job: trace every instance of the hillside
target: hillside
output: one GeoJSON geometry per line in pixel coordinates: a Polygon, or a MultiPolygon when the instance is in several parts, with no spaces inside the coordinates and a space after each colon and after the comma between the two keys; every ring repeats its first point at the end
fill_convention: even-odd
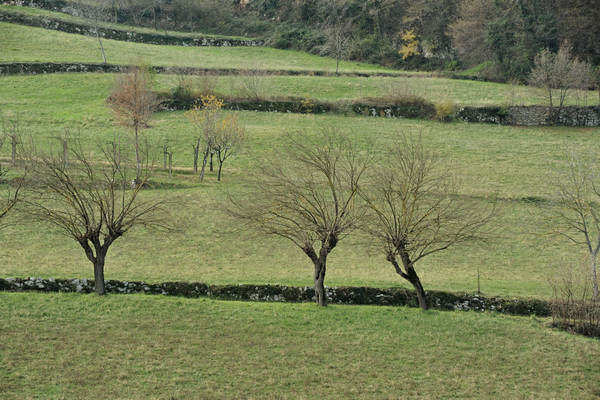
{"type": "MultiPolygon", "coordinates": [[[[455,112],[463,106],[545,105],[544,90],[518,85],[443,78],[424,71],[411,72],[344,60],[339,70],[361,76],[335,75],[336,60],[299,51],[260,47],[191,47],[102,40],[110,65],[141,64],[148,80],[143,89],[175,98],[187,92],[259,102],[274,98],[294,98],[310,109],[314,100],[346,105],[364,99],[424,102],[434,111],[428,118],[397,118],[371,112],[317,113],[218,110],[218,121],[207,117],[195,126],[186,111],[158,108],[139,129],[141,142],[149,145],[150,180],[139,185],[131,177],[85,186],[85,173],[111,170],[116,176],[135,170],[134,162],[121,167],[116,160],[134,160],[134,130],[119,121],[108,100],[124,73],[0,74],[0,171],[0,207],[21,182],[20,200],[0,222],[0,397],[8,399],[35,398],[159,399],[230,398],[302,399],[467,398],[596,399],[600,393],[600,341],[554,329],[548,313],[536,314],[529,304],[549,304],[555,295],[549,281],[566,275],[567,266],[584,264],[587,250],[561,237],[546,234],[557,224],[540,211],[565,212],[549,184],[559,171],[568,171],[568,154],[586,154],[597,147],[599,129],[550,126],[523,127],[459,122],[455,112]],[[414,288],[393,269],[384,252],[373,247],[373,238],[358,230],[342,236],[327,258],[326,288],[352,286],[367,300],[361,304],[351,296],[327,307],[289,302],[290,297],[254,294],[265,285],[281,285],[280,290],[299,290],[311,300],[315,269],[305,250],[283,237],[261,234],[231,215],[231,198],[256,201],[252,178],[266,175],[273,159],[288,167],[289,134],[302,143],[323,138],[330,131],[357,146],[356,158],[371,157],[373,163],[365,173],[369,184],[379,179],[375,169],[402,136],[439,156],[439,168],[456,183],[447,197],[462,204],[496,210],[482,241],[460,243],[419,260],[414,266],[426,291],[440,291],[440,296],[496,297],[509,304],[524,304],[519,318],[498,307],[475,309],[461,302],[441,310],[440,302],[428,310],[373,305],[374,288],[414,288]],[[79,243],[56,226],[38,221],[31,202],[37,191],[47,212],[61,203],[47,199],[50,192],[34,170],[45,165],[41,155],[64,154],[65,144],[70,151],[78,142],[90,163],[78,163],[74,157],[56,162],[69,173],[82,166],[91,168],[74,173],[66,191],[92,190],[87,201],[70,203],[87,210],[93,197],[123,189],[124,196],[139,192],[139,201],[163,201],[165,226],[139,226],[116,238],[106,258],[105,279],[140,282],[136,288],[102,295],[84,294],[80,279],[94,280],[94,269],[79,243]],[[218,151],[204,135],[214,126],[224,130],[237,124],[245,136],[223,168],[222,180],[208,167],[203,181],[194,170],[194,147],[218,151]],[[204,285],[233,285],[252,301],[224,301],[217,290],[197,298],[170,297],[164,287],[204,285]],[[207,68],[211,74],[156,73],[150,66],[207,68]],[[49,277],[48,284],[32,279],[8,288],[9,277],[49,277]],[[55,279],[67,279],[77,293],[58,293],[55,279]],[[13,127],[17,127],[15,165],[11,165],[13,127]],[[438,110],[446,106],[449,118],[438,118],[438,110]],[[161,283],[152,296],[146,283],[161,283]],[[275,75],[274,70],[293,71],[299,75],[275,75]],[[173,171],[165,167],[170,153],[173,171]]],[[[0,23],[0,63],[102,63],[97,38],[18,24],[0,23]]],[[[597,92],[569,91],[566,105],[598,104],[597,92]]],[[[310,183],[310,167],[275,171],[298,175],[322,200],[319,183],[310,183]]],[[[75,224],[97,217],[88,214],[67,220],[75,224]]],[[[443,194],[443,186],[430,193],[433,201],[443,194]]],[[[104,219],[119,198],[102,210],[104,219]]],[[[53,4],[71,4],[63,0],[44,0],[53,4]]],[[[361,207],[363,200],[356,197],[351,205],[361,207]]],[[[323,151],[327,147],[317,143],[312,150],[323,151]]],[[[303,208],[311,200],[295,199],[303,208]]],[[[28,11],[33,15],[48,15],[46,11],[28,11]]],[[[72,20],[60,13],[52,17],[72,20]]],[[[337,158],[335,168],[345,168],[337,158]]],[[[252,7],[267,3],[257,0],[252,7]]]]}

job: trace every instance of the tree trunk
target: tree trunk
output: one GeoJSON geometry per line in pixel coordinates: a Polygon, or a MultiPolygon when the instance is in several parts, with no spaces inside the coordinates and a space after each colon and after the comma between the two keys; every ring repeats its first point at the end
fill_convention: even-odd
{"type": "Polygon", "coordinates": [[[194,154],[193,161],[193,166],[194,174],[197,174],[198,172],[198,163],[199,155],[200,141],[201,140],[197,139],[196,145],[193,145],[194,154]]]}
{"type": "Polygon", "coordinates": [[[318,305],[323,307],[327,306],[327,301],[326,292],[324,286],[324,280],[326,272],[326,258],[320,257],[318,261],[315,264],[314,280],[316,301],[318,305]]]}
{"type": "Polygon", "coordinates": [[[105,257],[103,254],[102,256],[98,255],[94,264],[94,275],[95,291],[97,295],[105,295],[105,288],[104,271],[105,257]]]}
{"type": "Polygon", "coordinates": [[[100,46],[104,64],[107,64],[107,60],[103,45],[102,41],[98,32],[98,27],[96,26],[95,30],[96,36],[100,46]]]}
{"type": "Polygon", "coordinates": [[[135,126],[135,142],[136,164],[136,184],[140,184],[141,182],[141,164],[139,148],[139,141],[138,126],[135,126]]]}
{"type": "Polygon", "coordinates": [[[222,164],[224,163],[220,162],[219,161],[218,171],[218,175],[217,180],[220,181],[221,179],[222,164]]]}
{"type": "Polygon", "coordinates": [[[593,254],[592,256],[591,254],[591,269],[592,277],[593,293],[593,297],[594,299],[598,299],[599,291],[597,277],[597,263],[596,259],[593,254]]]}
{"type": "Polygon", "coordinates": [[[210,152],[210,158],[209,167],[209,171],[212,172],[214,171],[213,166],[213,154],[214,156],[213,152],[210,152]]]}
{"type": "Polygon", "coordinates": [[[16,164],[16,158],[18,141],[16,135],[12,135],[11,138],[11,147],[12,145],[11,154],[11,158],[12,166],[14,167],[16,164]]]}
{"type": "Polygon", "coordinates": [[[413,270],[414,276],[409,281],[413,286],[416,292],[419,304],[419,307],[424,310],[426,310],[429,308],[425,292],[419,278],[413,270]]]}
{"type": "Polygon", "coordinates": [[[210,148],[208,145],[204,154],[202,166],[200,174],[200,182],[202,182],[204,177],[205,168],[206,166],[210,148]]]}
{"type": "Polygon", "coordinates": [[[388,254],[387,259],[390,263],[391,262],[395,269],[397,274],[408,281],[412,284],[416,292],[420,309],[426,310],[429,308],[425,292],[418,276],[415,270],[414,270],[412,262],[407,252],[403,251],[400,255],[402,260],[402,263],[404,267],[404,271],[400,267],[396,259],[394,254],[388,254]]]}

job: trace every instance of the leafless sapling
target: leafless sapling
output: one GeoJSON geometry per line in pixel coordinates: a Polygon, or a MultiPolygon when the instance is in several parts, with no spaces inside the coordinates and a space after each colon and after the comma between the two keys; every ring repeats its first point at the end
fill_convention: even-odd
{"type": "Polygon", "coordinates": [[[221,181],[222,169],[223,165],[227,159],[236,154],[240,149],[243,143],[245,135],[244,129],[240,124],[236,116],[230,116],[222,119],[218,124],[213,144],[213,152],[217,155],[218,169],[217,180],[221,181]]]}
{"type": "Polygon", "coordinates": [[[194,153],[194,171],[196,174],[198,167],[199,153],[202,145],[204,148],[203,160],[200,175],[200,181],[203,181],[206,166],[209,155],[211,158],[211,171],[212,169],[212,156],[214,153],[214,147],[219,121],[221,121],[221,110],[224,104],[223,101],[212,95],[201,96],[200,102],[196,103],[193,108],[186,113],[186,115],[194,127],[197,132],[197,136],[193,145],[194,153]]]}
{"type": "Polygon", "coordinates": [[[494,206],[487,207],[474,201],[467,201],[456,193],[457,187],[455,178],[441,163],[439,158],[432,152],[427,150],[420,139],[414,139],[408,136],[401,136],[389,150],[388,156],[381,164],[374,168],[373,174],[360,193],[368,208],[368,217],[363,227],[373,245],[380,251],[392,265],[398,275],[410,282],[416,291],[420,307],[425,310],[429,307],[424,289],[415,268],[415,264],[427,256],[464,242],[482,239],[482,229],[494,213],[494,206]]]}
{"type": "Polygon", "coordinates": [[[230,212],[256,230],[265,234],[286,238],[299,247],[310,259],[314,266],[314,284],[317,303],[321,306],[327,306],[327,301],[324,283],[328,256],[342,238],[356,228],[364,212],[358,197],[359,185],[370,161],[369,151],[361,151],[339,133],[328,131],[319,133],[319,138],[312,135],[296,135],[290,136],[280,154],[262,168],[260,174],[256,174],[251,182],[251,192],[243,199],[232,199],[233,205],[230,212]]]}
{"type": "Polygon", "coordinates": [[[140,131],[147,128],[151,116],[157,105],[157,100],[150,88],[150,80],[148,76],[148,72],[141,68],[137,67],[133,67],[127,74],[120,75],[116,78],[114,88],[111,95],[108,100],[111,107],[120,125],[133,129],[135,136],[136,168],[136,181],[140,181],[142,172],[142,155],[140,152],[140,131]]]}
{"type": "Polygon", "coordinates": [[[30,216],[36,220],[49,223],[59,228],[63,234],[77,241],[94,267],[95,290],[98,295],[105,294],[104,271],[105,262],[109,248],[118,239],[136,226],[155,227],[166,227],[165,200],[150,199],[141,192],[150,175],[150,163],[145,160],[138,183],[132,185],[133,171],[126,157],[127,152],[110,148],[103,148],[103,158],[94,162],[84,151],[79,140],[74,140],[69,149],[70,161],[67,165],[61,155],[51,155],[31,151],[28,162],[31,170],[29,175],[31,183],[27,185],[27,193],[24,201],[30,216]]]}
{"type": "Polygon", "coordinates": [[[321,53],[324,55],[329,55],[334,57],[336,61],[336,69],[335,73],[338,74],[340,61],[346,58],[350,49],[352,42],[352,20],[345,19],[343,15],[336,15],[338,16],[333,16],[325,22],[324,30],[326,37],[326,43],[322,46],[321,53]]]}

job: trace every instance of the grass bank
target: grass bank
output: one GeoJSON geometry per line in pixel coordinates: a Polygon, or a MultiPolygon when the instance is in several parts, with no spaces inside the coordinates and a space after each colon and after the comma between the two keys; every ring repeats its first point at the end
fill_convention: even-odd
{"type": "Polygon", "coordinates": [[[5,399],[34,398],[328,398],[471,398],[475,399],[526,398],[592,399],[598,396],[600,341],[570,335],[545,328],[542,320],[486,314],[422,311],[403,308],[356,306],[332,306],[322,310],[311,304],[276,304],[225,302],[202,299],[195,300],[139,296],[49,295],[0,293],[0,334],[4,340],[0,350],[0,389],[5,399]]]}

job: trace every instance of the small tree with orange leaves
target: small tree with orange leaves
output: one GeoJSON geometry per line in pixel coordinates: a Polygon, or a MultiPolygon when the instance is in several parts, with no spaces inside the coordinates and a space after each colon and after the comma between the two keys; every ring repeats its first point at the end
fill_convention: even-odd
{"type": "Polygon", "coordinates": [[[197,173],[198,168],[199,152],[201,145],[204,144],[204,152],[202,165],[200,173],[200,181],[203,181],[205,169],[209,155],[212,157],[215,151],[215,142],[222,119],[222,109],[225,103],[213,95],[206,95],[201,97],[200,101],[196,102],[192,109],[185,113],[198,132],[194,146],[194,172],[197,173]]]}
{"type": "Polygon", "coordinates": [[[156,98],[150,89],[148,73],[144,69],[137,67],[133,67],[127,74],[121,75],[116,78],[114,88],[109,100],[110,105],[120,125],[133,129],[135,136],[136,168],[136,183],[141,182],[141,159],[139,141],[140,131],[148,127],[148,123],[157,105],[156,98]]]}

